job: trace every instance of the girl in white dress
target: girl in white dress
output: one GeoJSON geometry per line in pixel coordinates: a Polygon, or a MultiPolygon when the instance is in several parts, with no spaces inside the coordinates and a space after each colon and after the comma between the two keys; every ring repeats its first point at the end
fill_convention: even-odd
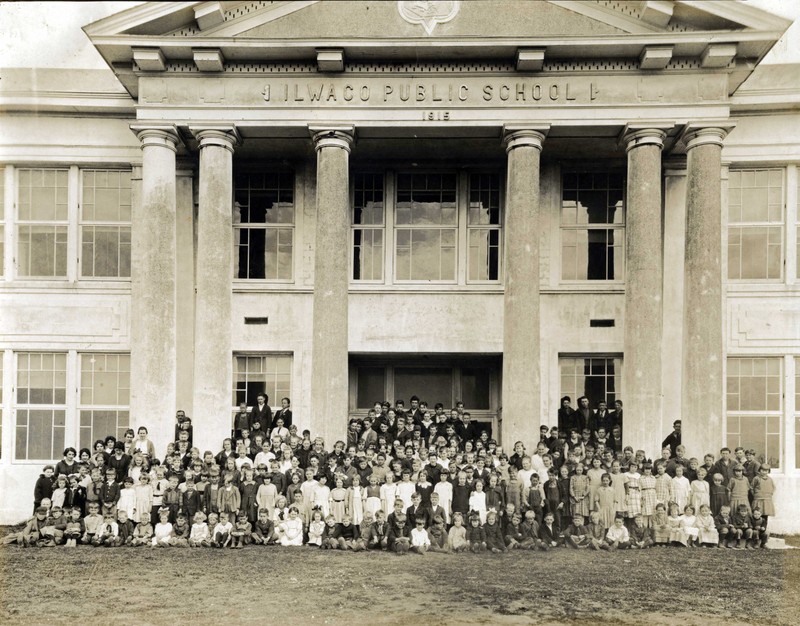
{"type": "Polygon", "coordinates": [[[124,478],[123,487],[120,491],[120,496],[117,505],[117,510],[125,510],[130,520],[139,519],[135,517],[136,503],[136,492],[133,487],[133,479],[129,476],[124,478]]]}
{"type": "Polygon", "coordinates": [[[675,476],[672,481],[673,495],[674,501],[678,506],[682,512],[688,503],[689,504],[691,488],[689,480],[683,475],[684,469],[682,465],[676,463],[675,472],[675,476]]]}
{"type": "Polygon", "coordinates": [[[482,526],[486,521],[487,512],[486,499],[486,494],[483,490],[483,483],[481,480],[477,480],[474,485],[474,489],[469,498],[469,505],[470,511],[474,511],[478,513],[482,526]]]}
{"type": "Polygon", "coordinates": [[[364,502],[366,498],[365,489],[360,484],[360,476],[356,473],[352,479],[352,485],[347,490],[347,510],[351,518],[352,524],[356,526],[360,525],[363,518],[364,510],[364,502]]]}
{"type": "Polygon", "coordinates": [[[318,479],[318,485],[314,491],[312,507],[314,506],[319,507],[323,513],[323,517],[326,519],[330,512],[329,503],[330,505],[330,488],[326,485],[327,481],[325,474],[321,474],[318,479]]]}
{"type": "Polygon", "coordinates": [[[442,470],[440,474],[440,481],[434,485],[434,493],[439,493],[439,504],[444,509],[446,516],[445,523],[449,525],[451,522],[451,515],[453,492],[453,485],[449,481],[449,472],[446,470],[442,470]]]}
{"type": "Polygon", "coordinates": [[[394,503],[397,496],[397,485],[394,481],[394,474],[392,471],[388,471],[386,475],[386,482],[381,486],[380,491],[381,507],[385,513],[394,511],[394,503]]]}
{"type": "Polygon", "coordinates": [[[303,526],[302,521],[299,515],[299,509],[295,506],[290,506],[288,513],[288,518],[279,524],[278,529],[279,541],[282,546],[302,546],[303,536],[303,526]]]}

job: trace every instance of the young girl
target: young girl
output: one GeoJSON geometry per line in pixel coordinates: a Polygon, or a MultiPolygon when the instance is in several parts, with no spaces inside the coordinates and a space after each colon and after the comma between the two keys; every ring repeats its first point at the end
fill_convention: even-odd
{"type": "Polygon", "coordinates": [[[149,475],[144,473],[139,476],[138,484],[134,487],[135,495],[135,504],[136,516],[133,520],[139,524],[150,521],[151,517],[151,511],[153,507],[153,488],[150,484],[150,479],[149,475]]]}
{"type": "Polygon", "coordinates": [[[601,478],[601,485],[597,489],[594,501],[594,510],[598,512],[600,516],[600,521],[606,529],[613,525],[614,519],[616,515],[615,506],[615,495],[614,490],[611,486],[611,475],[605,472],[601,478]]]}
{"type": "Polygon", "coordinates": [[[570,503],[572,516],[580,515],[583,517],[589,517],[591,502],[589,499],[589,480],[587,476],[582,473],[584,469],[583,464],[579,462],[575,467],[575,473],[570,480],[570,503]]]}
{"type": "Polygon", "coordinates": [[[696,511],[700,511],[702,506],[708,506],[710,512],[710,484],[705,480],[707,474],[706,469],[701,465],[697,470],[697,479],[691,482],[690,487],[690,496],[691,503],[696,511]]]}
{"type": "Polygon", "coordinates": [[[322,537],[325,527],[325,523],[320,510],[315,508],[312,512],[311,523],[310,521],[308,532],[308,540],[307,545],[321,547],[322,543],[322,537]]]}
{"type": "Polygon", "coordinates": [[[145,462],[145,457],[140,453],[134,453],[130,466],[128,470],[128,475],[134,480],[134,484],[138,486],[139,478],[142,474],[146,474],[149,470],[145,462]]]}
{"type": "Polygon", "coordinates": [[[666,510],[667,504],[673,500],[672,483],[672,478],[666,472],[666,465],[663,461],[656,464],[656,502],[663,504],[666,510]]]}
{"type": "Polygon", "coordinates": [[[68,480],[66,475],[60,474],[56,479],[51,498],[52,507],[64,508],[68,489],[68,480]]]}
{"type": "Polygon", "coordinates": [[[188,540],[189,547],[206,547],[210,544],[210,540],[208,526],[205,521],[206,517],[203,512],[199,511],[194,514],[193,522],[188,540]]]}
{"type": "MultiPolygon", "coordinates": [[[[330,511],[337,523],[341,523],[342,519],[348,510],[347,505],[347,491],[344,487],[344,477],[340,474],[336,474],[334,479],[335,483],[335,487],[330,492],[328,507],[330,511]]],[[[332,462],[336,463],[335,457],[332,462]]]]}
{"type": "Polygon", "coordinates": [[[155,527],[153,537],[151,541],[151,546],[165,547],[169,546],[173,531],[173,526],[169,521],[170,511],[167,507],[162,507],[159,511],[159,522],[155,527]]]}
{"type": "Polygon", "coordinates": [[[133,486],[133,479],[129,476],[125,476],[123,483],[123,487],[120,491],[120,496],[117,505],[117,510],[125,510],[129,519],[132,520],[136,519],[135,515],[136,505],[136,493],[133,486]]]}
{"type": "Polygon", "coordinates": [[[646,528],[650,528],[650,521],[653,514],[657,502],[656,491],[656,480],[652,473],[652,464],[646,462],[642,466],[642,470],[643,474],[640,479],[639,483],[641,498],[641,514],[643,523],[646,528]]]}
{"type": "Polygon", "coordinates": [[[765,463],[758,468],[758,474],[754,477],[752,485],[753,503],[753,509],[759,509],[762,517],[766,520],[771,516],[775,516],[775,510],[773,500],[775,486],[769,474],[770,468],[769,464],[765,463]]]}
{"type": "Polygon", "coordinates": [[[600,456],[594,456],[591,462],[591,467],[586,473],[589,483],[589,502],[590,508],[595,501],[595,497],[599,488],[602,483],[602,476],[607,472],[602,466],[602,460],[600,456]]]}
{"type": "Polygon", "coordinates": [[[699,532],[696,523],[697,519],[695,513],[694,507],[689,503],[684,509],[684,513],[681,517],[681,529],[685,535],[688,547],[694,547],[697,540],[699,532]]]}
{"type": "Polygon", "coordinates": [[[506,484],[505,502],[513,504],[518,512],[522,508],[523,492],[523,481],[519,477],[519,472],[516,466],[512,465],[509,465],[509,479],[506,484]]]}
{"type": "Polygon", "coordinates": [[[350,517],[353,525],[360,526],[362,520],[364,516],[364,512],[366,496],[366,492],[361,486],[361,480],[359,474],[354,474],[352,480],[352,485],[346,490],[346,510],[350,517]]]}
{"type": "Polygon", "coordinates": [[[282,496],[278,496],[275,503],[275,507],[272,513],[272,520],[276,530],[279,524],[286,519],[288,519],[288,503],[286,497],[282,496]]]}
{"type": "Polygon", "coordinates": [[[315,476],[316,476],[315,470],[311,467],[308,467],[305,472],[306,479],[301,485],[300,490],[303,495],[303,498],[309,517],[314,503],[314,494],[319,484],[315,476]]]}
{"type": "Polygon", "coordinates": [[[259,506],[257,502],[257,494],[259,487],[253,478],[254,473],[251,467],[247,466],[244,471],[244,479],[239,487],[240,491],[240,510],[245,513],[247,517],[247,521],[251,524],[255,522],[257,518],[257,514],[259,506]]]}
{"type": "Polygon", "coordinates": [[[723,475],[719,473],[713,473],[713,480],[709,488],[710,505],[712,513],[715,517],[720,514],[721,508],[724,506],[729,506],[729,500],[727,488],[723,483],[723,475]]]}
{"type": "Polygon", "coordinates": [[[219,491],[217,504],[220,515],[220,524],[224,523],[221,515],[223,512],[228,514],[229,522],[232,526],[230,519],[234,519],[241,506],[241,502],[240,493],[237,487],[233,484],[234,476],[232,472],[226,472],[224,476],[224,485],[219,491]]]}
{"type": "Polygon", "coordinates": [[[655,511],[651,520],[651,526],[653,530],[653,540],[655,545],[667,545],[670,541],[670,524],[664,504],[660,502],[656,504],[655,511]]]}
{"type": "Polygon", "coordinates": [[[314,490],[312,506],[317,506],[322,510],[323,514],[326,518],[330,513],[330,497],[331,491],[327,484],[327,478],[325,474],[320,474],[316,489],[314,490]]]}
{"type": "Polygon", "coordinates": [[[638,472],[638,464],[633,460],[629,465],[629,470],[624,476],[626,494],[625,507],[625,516],[629,524],[633,524],[635,516],[641,514],[641,501],[640,480],[641,476],[638,472]]]}
{"type": "Polygon", "coordinates": [[[684,467],[680,464],[676,464],[675,469],[675,476],[672,480],[672,485],[674,502],[678,505],[679,510],[683,510],[689,502],[691,489],[689,480],[684,475],[684,467]]]}
{"type": "MultiPolygon", "coordinates": [[[[714,519],[708,504],[702,504],[699,510],[700,514],[696,518],[696,526],[698,530],[698,536],[697,540],[699,544],[703,545],[716,547],[719,543],[719,535],[716,529],[714,519]]],[[[700,478],[700,473],[698,470],[698,478],[700,478]]],[[[700,470],[705,469],[701,467],[700,470]]]]}
{"type": "MultiPolygon", "coordinates": [[[[379,480],[378,475],[372,473],[369,478],[369,486],[367,487],[365,492],[366,498],[364,506],[364,516],[369,515],[374,517],[375,513],[382,508],[381,493],[381,489],[379,485],[379,480]]],[[[383,475],[385,476],[385,471],[383,475]]]]}
{"type": "Polygon", "coordinates": [[[476,513],[482,526],[486,521],[487,513],[486,498],[486,494],[483,490],[483,481],[479,479],[475,481],[474,488],[469,498],[469,510],[476,513]]]}
{"type": "Polygon", "coordinates": [[[463,517],[461,513],[455,512],[453,515],[453,524],[448,533],[448,544],[450,549],[454,552],[459,552],[467,550],[466,529],[463,524],[463,517]]]}
{"type": "Polygon", "coordinates": [[[669,540],[670,544],[680,544],[686,547],[687,543],[687,536],[682,525],[682,517],[680,514],[680,510],[677,504],[673,502],[669,507],[669,514],[667,522],[669,529],[669,540]]]}
{"type": "Polygon", "coordinates": [[[278,491],[274,484],[272,484],[271,477],[269,474],[265,474],[262,483],[258,488],[256,499],[257,508],[266,510],[268,514],[268,518],[272,518],[278,495],[278,491]]]}
{"type": "Polygon", "coordinates": [[[428,481],[428,475],[427,470],[421,469],[418,475],[418,479],[416,485],[416,489],[417,493],[420,493],[422,506],[429,508],[431,504],[430,497],[434,489],[434,485],[428,481]]]}
{"type": "Polygon", "coordinates": [[[279,541],[282,546],[301,546],[303,538],[303,525],[299,515],[299,509],[295,506],[291,506],[288,511],[288,518],[281,522],[277,527],[277,531],[279,535],[279,541]]]}
{"type": "Polygon", "coordinates": [[[380,487],[381,501],[381,510],[392,512],[394,508],[394,503],[398,496],[397,493],[397,485],[395,482],[395,474],[391,471],[387,471],[385,479],[387,481],[380,487]]]}
{"type": "Polygon", "coordinates": [[[169,482],[165,475],[166,472],[165,467],[160,465],[156,469],[156,479],[153,485],[153,496],[151,512],[151,523],[154,527],[158,521],[160,516],[159,512],[163,503],[163,494],[169,486],[169,482]]]}
{"type": "Polygon", "coordinates": [[[134,529],[131,545],[134,546],[141,546],[149,544],[153,535],[153,527],[150,522],[149,512],[146,517],[142,519],[134,529]]]}
{"type": "Polygon", "coordinates": [[[750,484],[743,474],[744,469],[742,465],[736,465],[734,468],[734,475],[729,481],[728,488],[731,510],[736,511],[740,505],[745,505],[749,516],[751,511],[749,502],[750,484]]]}

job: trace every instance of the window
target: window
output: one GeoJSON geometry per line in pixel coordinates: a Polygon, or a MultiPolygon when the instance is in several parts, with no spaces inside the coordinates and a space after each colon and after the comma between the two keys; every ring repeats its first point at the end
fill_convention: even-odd
{"type": "Polygon", "coordinates": [[[610,408],[619,395],[622,372],[622,360],[618,357],[592,356],[559,357],[561,396],[570,396],[577,407],[577,397],[585,396],[589,399],[591,407],[604,400],[610,408]]]}
{"type": "Polygon", "coordinates": [[[561,243],[562,266],[561,279],[567,281],[624,280],[624,194],[625,180],[621,174],[605,173],[564,173],[562,180],[561,243]]]}
{"type": "Polygon", "coordinates": [[[794,418],[795,430],[795,465],[797,469],[800,469],[800,357],[796,357],[794,360],[795,370],[795,414],[794,418]]]}
{"type": "Polygon", "coordinates": [[[488,172],[420,172],[380,173],[356,172],[353,177],[351,215],[352,245],[352,280],[364,283],[425,283],[448,284],[499,283],[502,277],[502,180],[500,174],[488,172]]]}
{"type": "Polygon", "coordinates": [[[735,280],[753,280],[780,279],[782,274],[783,252],[782,244],[783,234],[783,169],[763,169],[759,170],[731,170],[729,177],[728,278],[735,280]]]}
{"type": "Polygon", "coordinates": [[[260,279],[278,281],[291,281],[293,276],[294,220],[294,175],[290,173],[240,173],[235,177],[234,230],[234,277],[241,279],[260,279]]]}
{"type": "Polygon", "coordinates": [[[131,243],[131,171],[97,170],[82,170],[81,228],[81,276],[85,278],[130,278],[131,243]]]}
{"type": "Polygon", "coordinates": [[[234,410],[238,410],[239,403],[246,402],[248,406],[255,405],[258,393],[267,393],[269,406],[279,406],[281,397],[291,397],[291,383],[292,355],[286,354],[271,354],[267,355],[234,355],[234,385],[232,397],[234,410]]]}
{"type": "Polygon", "coordinates": [[[500,176],[496,174],[471,174],[469,178],[468,237],[468,282],[497,281],[500,277],[501,240],[500,219],[500,176]]]}
{"type": "Polygon", "coordinates": [[[93,442],[111,435],[120,440],[129,426],[130,383],[130,354],[99,354],[80,354],[79,439],[80,447],[93,448],[93,442]]]}
{"type": "Polygon", "coordinates": [[[458,211],[456,202],[457,190],[457,180],[455,174],[399,174],[397,178],[397,198],[395,214],[395,276],[398,281],[427,281],[454,282],[456,278],[458,211]]]}
{"type": "Polygon", "coordinates": [[[410,406],[410,397],[415,394],[423,400],[428,401],[430,410],[436,402],[442,402],[449,410],[455,403],[453,383],[454,377],[453,367],[394,367],[394,399],[404,399],[406,407],[410,406]]]}
{"type": "Polygon", "coordinates": [[[780,465],[781,428],[782,412],[782,360],[778,358],[747,358],[733,357],[727,359],[727,379],[726,383],[727,403],[727,445],[732,449],[738,446],[755,449],[758,457],[766,460],[776,468],[780,465]]]}
{"type": "Polygon", "coordinates": [[[0,167],[0,279],[2,279],[4,272],[5,233],[5,228],[4,224],[5,218],[5,169],[0,167]]]}
{"type": "Polygon", "coordinates": [[[20,169],[18,175],[18,275],[25,277],[56,278],[67,278],[68,204],[68,171],[52,169],[20,169]]]}
{"type": "Polygon", "coordinates": [[[16,400],[15,408],[16,420],[16,435],[15,456],[16,460],[51,460],[61,458],[64,447],[66,410],[66,353],[35,353],[21,352],[16,354],[17,360],[16,400]]]}
{"type": "Polygon", "coordinates": [[[383,266],[384,248],[384,178],[382,174],[356,174],[354,178],[353,203],[351,220],[353,228],[353,279],[364,281],[382,281],[384,276],[383,266]]]}

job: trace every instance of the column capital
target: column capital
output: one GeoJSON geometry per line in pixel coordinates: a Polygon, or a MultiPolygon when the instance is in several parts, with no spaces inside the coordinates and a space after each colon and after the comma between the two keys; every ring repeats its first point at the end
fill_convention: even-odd
{"type": "Polygon", "coordinates": [[[541,151],[543,143],[550,129],[550,124],[536,125],[519,125],[505,124],[503,127],[503,135],[502,142],[507,153],[516,148],[524,146],[533,147],[541,151]]]}
{"type": "Polygon", "coordinates": [[[149,125],[131,124],[130,128],[137,136],[142,144],[142,148],[151,146],[162,147],[172,150],[173,152],[177,152],[177,146],[181,141],[176,126],[168,124],[157,125],[149,125]]]}
{"type": "Polygon", "coordinates": [[[329,147],[344,149],[349,153],[355,141],[355,127],[351,125],[309,125],[308,129],[314,143],[316,151],[329,147]]]}
{"type": "Polygon", "coordinates": [[[207,126],[190,126],[189,130],[198,141],[200,149],[210,146],[215,146],[224,148],[233,153],[235,146],[241,144],[241,137],[235,125],[209,125],[207,126]]]}
{"type": "Polygon", "coordinates": [[[659,149],[663,149],[665,139],[667,134],[676,124],[668,122],[660,123],[633,124],[627,124],[620,135],[620,143],[624,143],[627,152],[634,148],[645,145],[656,145],[659,149]]]}
{"type": "Polygon", "coordinates": [[[731,120],[716,120],[707,122],[695,122],[687,124],[682,135],[681,140],[688,150],[703,145],[716,145],[721,147],[726,136],[737,124],[731,120]]]}

